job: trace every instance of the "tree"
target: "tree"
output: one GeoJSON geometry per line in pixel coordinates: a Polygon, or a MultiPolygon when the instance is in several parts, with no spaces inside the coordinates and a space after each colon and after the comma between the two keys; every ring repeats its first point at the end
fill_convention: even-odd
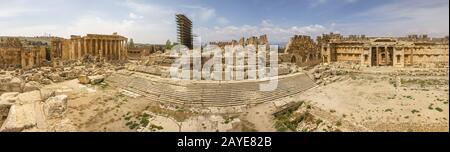
{"type": "Polygon", "coordinates": [[[129,43],[129,47],[132,48],[136,47],[135,46],[133,39],[130,39],[129,43]]]}
{"type": "Polygon", "coordinates": [[[168,40],[167,39],[166,44],[165,46],[167,50],[170,50],[172,48],[172,44],[170,40],[168,40]]]}

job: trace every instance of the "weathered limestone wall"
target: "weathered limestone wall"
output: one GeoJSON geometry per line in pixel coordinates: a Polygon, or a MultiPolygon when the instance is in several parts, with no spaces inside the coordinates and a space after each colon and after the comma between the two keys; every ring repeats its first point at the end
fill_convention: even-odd
{"type": "Polygon", "coordinates": [[[307,66],[316,64],[320,63],[320,50],[317,44],[312,40],[310,36],[300,35],[296,35],[290,39],[287,45],[285,50],[285,54],[290,54],[290,58],[289,62],[293,63],[299,66],[307,66]]]}
{"type": "Polygon", "coordinates": [[[239,41],[235,40],[227,41],[211,42],[208,44],[212,45],[216,45],[223,49],[224,48],[228,45],[234,46],[239,45],[243,46],[252,45],[256,46],[261,45],[269,45],[268,39],[267,35],[263,35],[259,36],[259,38],[255,36],[250,37],[246,39],[243,36],[239,41]]]}
{"type": "Polygon", "coordinates": [[[38,46],[28,45],[24,46],[21,41],[17,38],[9,38],[3,39],[3,37],[0,43],[0,68],[15,67],[20,67],[26,69],[32,68],[34,66],[39,66],[45,62],[46,60],[46,54],[45,47],[43,46],[38,46]]]}
{"type": "Polygon", "coordinates": [[[344,37],[338,34],[334,34],[326,34],[318,38],[321,49],[323,62],[327,63],[334,62],[350,62],[368,66],[391,66],[395,67],[416,66],[436,66],[441,67],[449,65],[448,55],[449,51],[448,46],[448,37],[431,39],[425,35],[418,37],[419,36],[397,37],[365,37],[365,35],[344,37]]]}
{"type": "Polygon", "coordinates": [[[154,53],[159,52],[164,52],[165,50],[165,45],[151,44],[137,44],[133,46],[134,47],[128,46],[128,50],[127,52],[129,59],[139,59],[144,56],[148,56],[154,53]]]}

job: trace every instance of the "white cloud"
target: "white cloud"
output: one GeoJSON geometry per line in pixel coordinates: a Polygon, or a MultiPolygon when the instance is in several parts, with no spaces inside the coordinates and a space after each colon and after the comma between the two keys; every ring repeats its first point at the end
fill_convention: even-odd
{"type": "Polygon", "coordinates": [[[130,18],[133,19],[141,19],[144,17],[139,15],[138,15],[132,12],[130,12],[129,15],[130,18]]]}
{"type": "Polygon", "coordinates": [[[275,25],[268,20],[262,20],[261,25],[250,25],[234,26],[232,25],[219,27],[209,28],[203,27],[199,29],[199,33],[203,40],[207,42],[214,41],[229,41],[233,39],[237,40],[242,37],[257,36],[267,34],[270,42],[278,43],[279,42],[287,42],[288,39],[294,35],[310,35],[314,37],[323,33],[332,32],[333,25],[326,27],[322,25],[314,24],[316,25],[298,26],[293,26],[285,28],[275,25]]]}
{"type": "Polygon", "coordinates": [[[432,1],[414,0],[403,0],[383,5],[366,11],[356,15],[354,17],[367,19],[364,21],[340,23],[335,26],[348,34],[354,34],[358,33],[379,36],[385,35],[394,36],[404,36],[410,34],[428,34],[432,36],[444,36],[449,34],[449,4],[448,0],[436,0],[432,1]]]}
{"type": "Polygon", "coordinates": [[[30,14],[35,12],[42,11],[40,10],[35,8],[29,7],[33,5],[27,5],[26,1],[20,0],[15,0],[13,1],[1,1],[0,10],[0,18],[4,18],[17,17],[23,15],[30,14]]]}
{"type": "MultiPolygon", "coordinates": [[[[168,39],[174,40],[176,35],[174,16],[175,12],[176,11],[167,7],[150,3],[139,3],[133,0],[128,0],[119,2],[119,5],[125,12],[129,10],[129,12],[120,16],[116,16],[100,15],[103,13],[92,13],[92,11],[87,10],[83,10],[79,13],[67,19],[67,22],[50,23],[44,22],[24,22],[24,20],[17,20],[20,22],[9,22],[9,19],[0,20],[0,29],[9,29],[7,30],[0,30],[0,35],[34,36],[51,35],[63,37],[67,38],[71,35],[84,35],[88,33],[109,34],[116,32],[129,38],[133,38],[135,42],[150,43],[158,43],[163,44],[168,39]]],[[[15,3],[8,6],[11,8],[29,6],[15,3]]],[[[7,12],[10,14],[1,14],[5,16],[21,15],[22,14],[7,12]]],[[[102,10],[94,10],[97,12],[102,10]]],[[[3,8],[3,3],[0,8],[3,8]]]]}
{"type": "Polygon", "coordinates": [[[221,25],[225,25],[229,24],[230,21],[225,17],[217,15],[216,10],[213,8],[206,7],[202,6],[192,5],[184,5],[183,8],[185,8],[189,9],[187,13],[191,18],[194,22],[202,24],[203,23],[207,23],[212,20],[217,22],[217,23],[221,25]]]}

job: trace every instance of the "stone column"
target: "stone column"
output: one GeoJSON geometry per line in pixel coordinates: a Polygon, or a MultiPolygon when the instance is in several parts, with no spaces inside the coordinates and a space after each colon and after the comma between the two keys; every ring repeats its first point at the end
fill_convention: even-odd
{"type": "Polygon", "coordinates": [[[99,56],[100,60],[104,59],[103,58],[104,44],[103,40],[104,41],[103,39],[99,39],[100,43],[99,56]]]}
{"type": "Polygon", "coordinates": [[[389,51],[387,46],[384,47],[385,51],[385,61],[386,65],[389,65],[389,59],[390,61],[389,56],[389,51]]]}
{"type": "Polygon", "coordinates": [[[118,59],[121,60],[121,53],[123,45],[123,41],[121,40],[119,40],[119,46],[118,55],[118,59]]]}
{"type": "Polygon", "coordinates": [[[112,60],[116,60],[116,56],[115,58],[116,55],[117,47],[116,48],[117,42],[116,40],[113,40],[113,46],[112,44],[113,48],[112,55],[112,60]]]}
{"type": "Polygon", "coordinates": [[[114,53],[114,60],[117,60],[117,51],[119,51],[119,41],[117,40],[113,41],[115,42],[114,45],[115,43],[114,48],[115,46],[114,53]]]}
{"type": "Polygon", "coordinates": [[[109,49],[108,56],[108,60],[112,60],[113,45],[113,40],[109,40],[109,49]]]}
{"type": "Polygon", "coordinates": [[[78,53],[76,59],[80,59],[81,57],[82,50],[81,45],[81,39],[78,39],[77,42],[77,49],[78,53]]]}
{"type": "Polygon", "coordinates": [[[114,40],[110,40],[110,46],[109,59],[112,60],[113,60],[114,45],[114,40]]]}
{"type": "Polygon", "coordinates": [[[107,44],[106,48],[107,46],[106,52],[106,56],[105,56],[107,60],[110,60],[111,48],[111,40],[106,40],[106,46],[107,44]]]}
{"type": "Polygon", "coordinates": [[[87,41],[86,39],[83,39],[83,50],[84,48],[83,56],[87,55],[87,43],[86,45],[87,41]]]}
{"type": "Polygon", "coordinates": [[[21,65],[22,69],[24,69],[26,65],[25,57],[25,53],[24,52],[20,52],[21,54],[21,65]]]}
{"type": "Polygon", "coordinates": [[[117,42],[116,40],[113,40],[113,47],[112,56],[112,60],[116,60],[116,56],[115,58],[116,55],[117,47],[116,48],[117,42]]]}
{"type": "Polygon", "coordinates": [[[410,48],[411,52],[410,50],[410,56],[409,54],[410,60],[410,64],[413,65],[414,65],[413,61],[414,62],[413,58],[414,56],[414,49],[410,48]]]}
{"type": "Polygon", "coordinates": [[[95,56],[93,54],[93,40],[91,39],[89,39],[89,47],[88,51],[91,56],[95,56]]]}
{"type": "Polygon", "coordinates": [[[127,40],[125,40],[124,43],[124,47],[123,56],[123,60],[124,60],[128,57],[127,54],[128,49],[127,44],[127,40]]]}
{"type": "Polygon", "coordinates": [[[96,56],[98,55],[97,51],[98,53],[98,40],[97,39],[93,39],[94,44],[95,46],[94,45],[93,55],[96,56]]]}
{"type": "Polygon", "coordinates": [[[117,43],[117,54],[116,55],[118,60],[120,60],[120,56],[119,56],[121,48],[121,40],[118,40],[117,43]]]}
{"type": "Polygon", "coordinates": [[[103,45],[104,48],[102,50],[102,54],[104,59],[107,58],[108,44],[107,40],[103,40],[104,47],[103,45]]]}
{"type": "Polygon", "coordinates": [[[72,40],[71,39],[69,43],[70,47],[68,54],[68,59],[72,59],[73,57],[73,55],[75,51],[75,42],[72,40]]]}
{"type": "Polygon", "coordinates": [[[376,50],[376,60],[377,58],[376,63],[376,64],[374,65],[379,66],[380,57],[379,52],[379,48],[377,45],[376,50]]]}

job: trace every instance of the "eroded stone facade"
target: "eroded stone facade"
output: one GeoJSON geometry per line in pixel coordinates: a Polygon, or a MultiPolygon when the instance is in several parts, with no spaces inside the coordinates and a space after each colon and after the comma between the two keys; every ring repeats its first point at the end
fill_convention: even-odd
{"type": "Polygon", "coordinates": [[[151,44],[136,44],[132,46],[129,45],[127,50],[128,58],[131,59],[138,59],[144,56],[148,56],[154,53],[159,52],[164,52],[165,50],[165,45],[151,44]]]}
{"type": "Polygon", "coordinates": [[[212,45],[216,45],[223,49],[224,47],[228,45],[235,46],[239,45],[243,46],[252,45],[256,46],[261,45],[269,45],[269,44],[268,40],[267,35],[262,35],[258,37],[257,36],[253,36],[246,39],[243,36],[238,42],[237,40],[225,41],[211,42],[208,44],[212,45]]]}
{"type": "Polygon", "coordinates": [[[29,45],[23,42],[19,38],[10,37],[6,38],[0,38],[0,68],[9,68],[7,67],[18,68],[29,69],[42,64],[46,61],[46,53],[45,46],[39,45],[29,45]]]}
{"type": "Polygon", "coordinates": [[[331,33],[318,37],[319,44],[321,45],[322,59],[324,63],[339,62],[350,62],[368,66],[386,66],[401,67],[416,66],[439,67],[448,66],[449,62],[448,58],[449,50],[448,45],[449,40],[448,37],[440,38],[430,38],[426,35],[411,35],[407,37],[367,37],[363,35],[352,35],[345,37],[339,34],[331,33]]]}
{"type": "Polygon", "coordinates": [[[321,62],[320,57],[320,50],[318,45],[310,36],[300,35],[295,35],[295,36],[291,38],[286,46],[285,52],[282,56],[284,62],[285,61],[290,62],[299,66],[306,66],[313,65],[317,64],[321,62]]]}

